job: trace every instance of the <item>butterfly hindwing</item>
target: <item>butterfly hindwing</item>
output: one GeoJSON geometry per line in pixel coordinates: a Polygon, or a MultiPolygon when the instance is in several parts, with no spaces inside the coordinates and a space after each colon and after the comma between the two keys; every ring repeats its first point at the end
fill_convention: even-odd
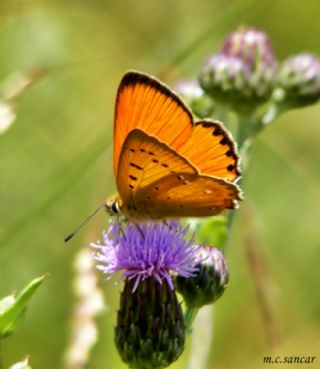
{"type": "Polygon", "coordinates": [[[216,214],[227,208],[235,207],[237,199],[240,199],[240,189],[235,185],[215,177],[200,175],[197,169],[185,158],[156,138],[139,129],[135,129],[130,132],[123,145],[120,157],[117,180],[117,185],[119,193],[124,205],[124,210],[127,216],[135,218],[155,218],[189,216],[203,216],[216,214]]]}
{"type": "Polygon", "coordinates": [[[147,209],[147,212],[151,218],[190,217],[198,217],[215,215],[221,213],[223,210],[236,208],[238,204],[237,201],[241,199],[241,192],[238,186],[229,182],[209,176],[196,174],[182,173],[165,177],[154,183],[143,190],[143,198],[137,194],[137,204],[147,209]],[[153,190],[156,186],[159,190],[157,191],[153,190]]]}
{"type": "Polygon", "coordinates": [[[121,150],[123,144],[129,133],[136,128],[140,129],[157,138],[175,150],[185,143],[191,135],[193,126],[193,121],[191,113],[178,96],[173,93],[169,88],[156,79],[145,74],[137,72],[128,72],[124,76],[120,84],[117,95],[115,110],[114,137],[114,167],[115,175],[117,175],[121,150]]]}
{"type": "Polygon", "coordinates": [[[121,152],[117,180],[117,187],[121,198],[125,204],[132,202],[138,192],[141,191],[149,185],[177,170],[182,170],[185,172],[194,174],[197,173],[196,169],[185,159],[177,154],[165,144],[160,142],[157,138],[148,135],[140,129],[134,129],[129,134],[125,141],[121,152]]]}

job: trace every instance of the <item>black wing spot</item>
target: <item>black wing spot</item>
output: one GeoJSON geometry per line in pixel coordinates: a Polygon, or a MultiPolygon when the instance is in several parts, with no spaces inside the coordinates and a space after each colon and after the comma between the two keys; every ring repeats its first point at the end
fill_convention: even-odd
{"type": "Polygon", "coordinates": [[[149,151],[148,154],[152,156],[155,155],[153,152],[149,151]]]}
{"type": "Polygon", "coordinates": [[[224,138],[220,140],[220,144],[225,145],[228,143],[228,140],[225,136],[224,138]]]}
{"type": "Polygon", "coordinates": [[[160,165],[166,168],[169,168],[169,165],[165,163],[163,163],[160,165]]]}
{"type": "Polygon", "coordinates": [[[181,181],[185,179],[184,176],[180,175],[179,176],[178,174],[177,179],[181,181]]]}
{"type": "Polygon", "coordinates": [[[159,160],[155,159],[153,159],[151,160],[155,163],[159,163],[159,160]]]}
{"type": "Polygon", "coordinates": [[[233,157],[234,155],[233,151],[230,149],[224,154],[229,157],[233,157]]]}
{"type": "Polygon", "coordinates": [[[212,136],[218,136],[223,134],[223,130],[219,127],[215,127],[215,128],[212,134],[214,135],[212,136]]]}
{"type": "Polygon", "coordinates": [[[139,170],[143,170],[143,168],[136,164],[131,162],[132,163],[129,163],[130,166],[135,168],[139,170]]]}
{"type": "Polygon", "coordinates": [[[176,174],[176,172],[172,170],[171,172],[170,170],[170,174],[176,174]]]}
{"type": "Polygon", "coordinates": [[[129,188],[132,189],[134,189],[134,186],[130,184],[129,183],[129,188]]]}
{"type": "Polygon", "coordinates": [[[227,166],[227,170],[231,172],[232,171],[235,169],[234,165],[231,164],[227,166]]]}
{"type": "Polygon", "coordinates": [[[138,180],[136,179],[138,178],[132,175],[128,175],[130,176],[128,177],[134,181],[138,180]]]}
{"type": "Polygon", "coordinates": [[[167,196],[166,199],[169,200],[172,198],[169,196],[167,196]]]}
{"type": "Polygon", "coordinates": [[[159,187],[157,186],[156,185],[155,190],[159,190],[159,187]]]}
{"type": "Polygon", "coordinates": [[[145,152],[147,151],[145,149],[141,148],[140,147],[140,152],[146,153],[145,152]]]}
{"type": "Polygon", "coordinates": [[[132,148],[129,149],[129,150],[134,153],[136,152],[136,150],[132,148]]]}

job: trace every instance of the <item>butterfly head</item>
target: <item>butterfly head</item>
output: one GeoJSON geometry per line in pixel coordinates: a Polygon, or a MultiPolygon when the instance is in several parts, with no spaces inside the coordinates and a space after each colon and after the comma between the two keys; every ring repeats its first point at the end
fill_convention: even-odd
{"type": "Polygon", "coordinates": [[[120,202],[117,196],[113,196],[113,197],[108,198],[105,204],[105,208],[107,212],[110,216],[118,216],[122,215],[120,202]]]}

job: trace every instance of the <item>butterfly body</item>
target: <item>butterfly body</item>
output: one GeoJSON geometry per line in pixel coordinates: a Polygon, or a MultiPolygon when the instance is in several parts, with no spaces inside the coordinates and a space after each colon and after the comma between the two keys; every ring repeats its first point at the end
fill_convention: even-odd
{"type": "Polygon", "coordinates": [[[226,209],[234,209],[241,198],[241,191],[235,182],[240,177],[239,159],[234,141],[230,135],[219,122],[206,120],[195,123],[190,112],[179,97],[173,93],[170,89],[154,78],[138,72],[129,72],[123,77],[118,90],[115,112],[114,143],[114,168],[118,193],[107,200],[106,208],[111,215],[122,215],[129,220],[164,219],[182,217],[198,217],[214,215],[226,209]]]}

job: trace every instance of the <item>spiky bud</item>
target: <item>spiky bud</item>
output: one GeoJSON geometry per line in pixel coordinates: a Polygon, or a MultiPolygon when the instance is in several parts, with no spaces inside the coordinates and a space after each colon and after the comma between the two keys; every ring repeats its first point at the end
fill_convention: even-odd
{"type": "Polygon", "coordinates": [[[312,104],[316,102],[320,99],[320,59],[309,53],[303,53],[291,57],[287,59],[282,63],[277,76],[276,84],[277,88],[272,96],[276,102],[287,104],[291,107],[300,107],[312,104]]]}
{"type": "Polygon", "coordinates": [[[203,90],[195,79],[186,79],[177,81],[173,88],[186,102],[190,107],[194,114],[201,118],[205,118],[210,116],[214,109],[214,104],[211,98],[205,94],[203,90]]]}
{"type": "Polygon", "coordinates": [[[184,349],[185,339],[185,329],[182,310],[176,296],[176,292],[170,286],[167,280],[163,280],[161,284],[154,278],[147,278],[139,283],[135,291],[133,292],[135,281],[126,279],[123,291],[121,295],[120,306],[117,317],[117,324],[115,330],[115,342],[118,350],[123,361],[127,363],[130,368],[137,369],[160,369],[165,368],[178,359],[184,349]]]}
{"type": "Polygon", "coordinates": [[[261,104],[265,102],[269,99],[273,89],[273,85],[276,68],[276,62],[268,37],[263,32],[252,29],[243,29],[228,36],[225,42],[221,52],[212,56],[205,61],[199,73],[199,82],[202,88],[217,101],[230,106],[235,110],[239,112],[246,112],[254,110],[261,104]]]}
{"type": "Polygon", "coordinates": [[[196,265],[198,269],[194,276],[187,278],[181,276],[177,276],[176,281],[176,287],[178,292],[182,294],[188,307],[199,308],[207,304],[215,302],[223,293],[228,283],[229,279],[228,266],[222,253],[219,249],[211,247],[199,246],[198,257],[199,261],[196,265]]]}
{"type": "Polygon", "coordinates": [[[252,71],[258,68],[262,65],[272,68],[275,66],[276,62],[269,37],[262,31],[252,28],[242,28],[226,37],[222,50],[222,53],[229,56],[239,57],[252,71]]]}

